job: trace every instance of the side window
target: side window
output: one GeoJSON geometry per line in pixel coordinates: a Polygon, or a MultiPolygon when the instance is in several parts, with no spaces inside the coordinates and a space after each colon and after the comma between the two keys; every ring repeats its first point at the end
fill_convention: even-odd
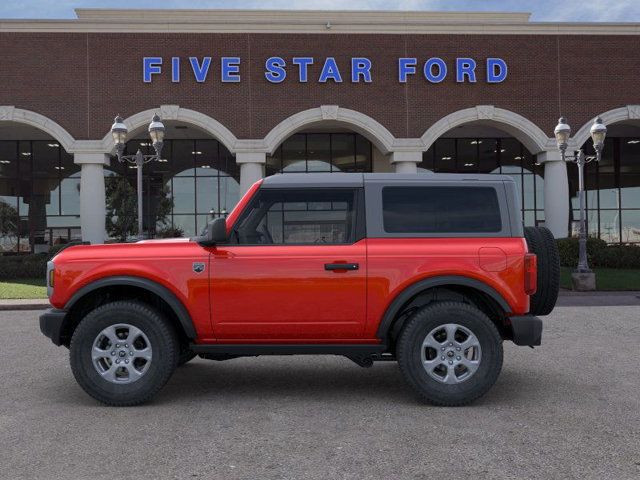
{"type": "Polygon", "coordinates": [[[241,219],[235,233],[239,244],[260,244],[271,245],[294,244],[345,244],[354,242],[355,220],[355,189],[311,189],[303,190],[287,189],[277,190],[265,189],[260,191],[241,219]]]}
{"type": "Polygon", "coordinates": [[[402,187],[386,187],[382,190],[384,230],[389,233],[483,233],[501,232],[502,228],[500,208],[496,191],[493,187],[437,186],[413,187],[404,186],[402,187]]]}

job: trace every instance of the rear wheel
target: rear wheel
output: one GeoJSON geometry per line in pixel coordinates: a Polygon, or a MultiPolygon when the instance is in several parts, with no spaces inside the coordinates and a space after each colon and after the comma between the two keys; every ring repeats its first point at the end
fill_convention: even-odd
{"type": "Polygon", "coordinates": [[[406,380],[422,399],[436,405],[447,406],[457,406],[467,404],[487,392],[495,382],[501,370],[503,357],[502,340],[498,331],[493,323],[483,312],[468,304],[455,302],[443,302],[429,305],[421,309],[408,319],[399,336],[396,350],[399,366],[406,380]]]}
{"type": "Polygon", "coordinates": [[[560,282],[560,265],[558,248],[554,237],[550,230],[544,227],[525,227],[524,231],[529,251],[537,256],[537,290],[535,294],[530,297],[530,313],[534,315],[548,315],[554,308],[558,297],[560,282]]]}
{"type": "Polygon", "coordinates": [[[92,397],[106,404],[116,406],[130,406],[145,402],[161,389],[171,376],[177,364],[179,347],[174,330],[164,316],[148,305],[133,301],[117,301],[99,307],[88,314],[80,323],[73,334],[70,347],[70,360],[73,373],[80,386],[92,397]]]}

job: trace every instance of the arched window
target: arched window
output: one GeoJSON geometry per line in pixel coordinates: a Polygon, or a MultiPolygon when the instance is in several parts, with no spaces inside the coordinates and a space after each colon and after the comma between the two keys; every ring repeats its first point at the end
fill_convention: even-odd
{"type": "MultiPolygon", "coordinates": [[[[150,236],[162,235],[165,229],[180,229],[184,236],[193,236],[202,230],[212,216],[225,214],[231,211],[239,200],[239,170],[234,158],[222,144],[214,139],[167,139],[162,150],[162,161],[155,161],[145,164],[143,168],[143,206],[145,231],[150,236]]],[[[120,163],[115,157],[110,161],[113,172],[129,183],[135,196],[136,178],[136,167],[128,163],[120,163]]],[[[153,149],[149,141],[145,139],[127,141],[125,154],[135,154],[139,148],[144,154],[151,154],[153,149]]],[[[130,214],[136,217],[138,212],[134,209],[130,214]]]]}
{"type": "Polygon", "coordinates": [[[521,196],[522,206],[522,218],[525,225],[533,226],[544,222],[544,172],[543,167],[535,163],[535,158],[518,139],[507,137],[467,137],[465,138],[439,138],[423,156],[423,161],[417,166],[421,170],[444,173],[480,173],[503,174],[512,176],[516,182],[521,196]]]}
{"type": "MultiPolygon", "coordinates": [[[[73,155],[67,153],[56,140],[0,140],[0,252],[46,252],[51,245],[80,239],[79,196],[79,166],[73,163],[73,155]]],[[[36,133],[40,138],[44,135],[36,133]]]]}

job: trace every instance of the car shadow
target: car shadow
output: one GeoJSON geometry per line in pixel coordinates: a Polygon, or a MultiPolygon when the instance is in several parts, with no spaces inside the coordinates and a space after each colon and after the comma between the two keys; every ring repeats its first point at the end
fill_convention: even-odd
{"type": "MultiPolygon", "coordinates": [[[[414,405],[424,405],[405,382],[396,362],[376,362],[372,368],[361,368],[347,359],[336,358],[328,361],[319,357],[312,357],[305,361],[287,361],[285,356],[273,362],[273,358],[258,357],[251,359],[239,359],[222,362],[196,360],[177,369],[170,381],[155,399],[153,403],[169,403],[196,398],[214,401],[234,402],[254,397],[264,401],[276,399],[298,400],[303,401],[311,399],[324,402],[356,403],[369,402],[414,405]],[[316,364],[311,358],[319,359],[316,364]]],[[[526,375],[515,371],[503,371],[498,381],[486,395],[472,403],[470,407],[527,404],[535,391],[539,394],[539,384],[526,375]]]]}

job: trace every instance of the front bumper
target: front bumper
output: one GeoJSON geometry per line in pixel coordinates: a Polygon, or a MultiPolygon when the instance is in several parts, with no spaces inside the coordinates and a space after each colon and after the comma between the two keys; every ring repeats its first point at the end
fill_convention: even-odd
{"type": "Polygon", "coordinates": [[[52,341],[55,345],[60,346],[63,340],[62,335],[63,326],[67,313],[66,311],[53,308],[45,311],[39,318],[41,332],[52,341]]]}
{"type": "Polygon", "coordinates": [[[522,316],[517,316],[509,317],[513,333],[513,341],[516,345],[525,346],[537,346],[541,345],[541,339],[543,327],[542,320],[535,316],[531,315],[526,315],[522,316]]]}

